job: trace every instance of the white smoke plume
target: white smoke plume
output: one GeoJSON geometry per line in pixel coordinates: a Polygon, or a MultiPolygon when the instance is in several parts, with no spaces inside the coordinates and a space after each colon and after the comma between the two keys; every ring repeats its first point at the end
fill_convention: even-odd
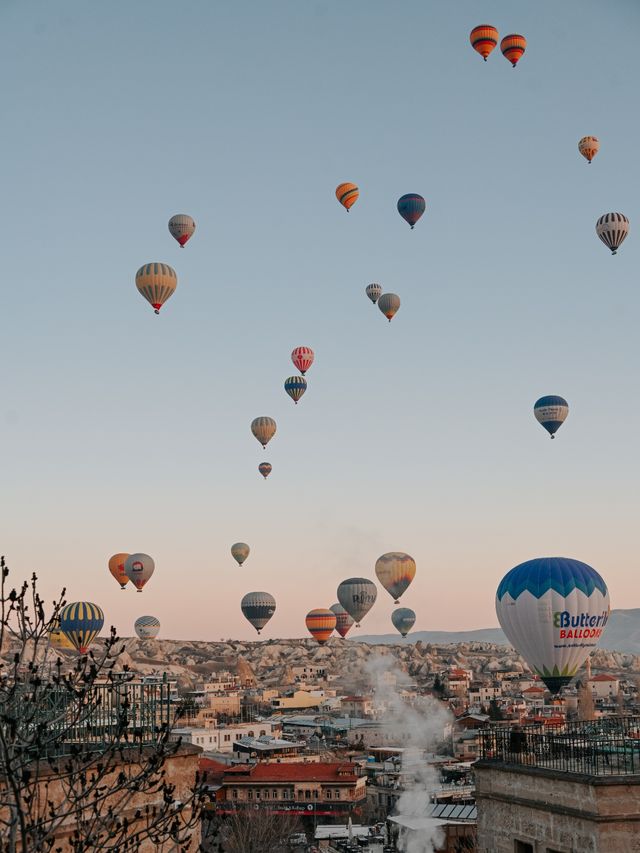
{"type": "Polygon", "coordinates": [[[389,745],[403,747],[402,768],[403,791],[397,803],[395,813],[419,820],[421,828],[415,831],[401,830],[398,849],[404,853],[434,853],[444,840],[442,831],[436,822],[428,819],[431,793],[439,787],[439,773],[425,760],[425,753],[434,751],[443,740],[445,730],[451,719],[451,714],[439,701],[431,697],[418,697],[419,701],[411,703],[401,696],[402,688],[414,688],[415,684],[408,674],[398,668],[396,660],[382,649],[378,653],[367,660],[366,671],[372,693],[380,705],[386,707],[380,718],[389,732],[389,745]]]}

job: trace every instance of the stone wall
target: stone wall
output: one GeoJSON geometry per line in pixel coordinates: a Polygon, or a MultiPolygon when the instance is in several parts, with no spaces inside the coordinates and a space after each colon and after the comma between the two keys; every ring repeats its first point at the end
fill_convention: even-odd
{"type": "Polygon", "coordinates": [[[480,760],[475,766],[478,813],[478,853],[514,853],[516,839],[531,844],[535,853],[640,853],[640,776],[610,777],[592,777],[534,768],[498,765],[480,760]]]}

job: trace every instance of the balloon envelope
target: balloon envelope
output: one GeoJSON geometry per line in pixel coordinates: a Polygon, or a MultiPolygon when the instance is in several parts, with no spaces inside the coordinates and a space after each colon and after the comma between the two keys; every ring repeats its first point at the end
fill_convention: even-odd
{"type": "Polygon", "coordinates": [[[125,572],[129,578],[140,592],[151,577],[155,568],[154,560],[148,555],[143,553],[130,554],[125,562],[125,572]]]}
{"type": "Polygon", "coordinates": [[[314,362],[314,352],[310,347],[300,346],[294,349],[291,354],[291,358],[294,365],[300,372],[304,376],[314,362]]]}
{"type": "Polygon", "coordinates": [[[195,222],[191,216],[184,214],[176,214],[170,218],[168,225],[169,231],[183,249],[186,243],[194,233],[196,226],[195,222]]]}
{"type": "Polygon", "coordinates": [[[155,639],[160,631],[160,622],[156,617],[147,615],[137,618],[134,624],[134,628],[137,635],[140,639],[155,639]]]}
{"type": "Polygon", "coordinates": [[[496,611],[501,626],[509,641],[541,678],[552,693],[556,693],[573,678],[590,653],[596,646],[607,623],[609,615],[609,594],[604,580],[593,568],[577,560],[565,558],[538,558],[520,564],[507,573],[498,586],[496,597],[496,611]]]}
{"type": "Polygon", "coordinates": [[[335,629],[340,636],[344,639],[351,628],[355,624],[353,619],[340,603],[336,603],[331,606],[330,610],[336,615],[336,627],[335,629]]]}
{"type": "Polygon", "coordinates": [[[109,570],[112,575],[120,585],[123,590],[129,581],[129,578],[126,573],[124,567],[125,562],[129,555],[128,553],[116,553],[108,560],[108,566],[109,570]]]}
{"type": "Polygon", "coordinates": [[[100,607],[90,602],[72,602],[64,607],[60,613],[60,629],[76,650],[82,654],[86,654],[91,644],[104,625],[104,614],[100,607]]]}
{"type": "Polygon", "coordinates": [[[251,431],[254,436],[262,445],[264,449],[267,443],[269,442],[275,433],[277,428],[275,420],[269,417],[261,416],[253,420],[251,424],[251,431]]]}
{"type": "Polygon", "coordinates": [[[626,238],[629,231],[629,219],[623,214],[616,212],[612,212],[603,215],[598,220],[596,224],[596,232],[599,238],[604,244],[610,248],[612,254],[616,254],[618,249],[626,238]]]}
{"type": "Polygon", "coordinates": [[[487,58],[497,45],[499,36],[498,31],[494,26],[484,24],[474,27],[470,34],[470,42],[472,46],[483,58],[485,62],[487,58]]]}
{"type": "Polygon", "coordinates": [[[250,551],[250,547],[245,543],[239,542],[232,545],[230,550],[233,557],[240,567],[249,555],[250,551]]]}
{"type": "Polygon", "coordinates": [[[259,591],[247,593],[242,599],[241,604],[241,609],[244,616],[253,626],[259,634],[261,630],[269,621],[273,615],[276,609],[276,602],[274,597],[266,592],[259,591]]]}
{"type": "Polygon", "coordinates": [[[383,293],[379,298],[377,303],[380,310],[387,318],[390,322],[400,308],[400,298],[398,295],[391,293],[383,293]]]}
{"type": "Polygon", "coordinates": [[[335,192],[338,201],[345,207],[347,211],[354,205],[359,196],[359,188],[353,183],[349,182],[345,182],[338,185],[335,192]]]}
{"type": "Polygon", "coordinates": [[[416,615],[414,611],[408,608],[402,607],[393,611],[391,618],[392,623],[402,636],[405,638],[415,623],[416,615]]]}
{"type": "Polygon", "coordinates": [[[426,201],[420,194],[410,193],[402,196],[397,203],[397,209],[402,218],[410,225],[412,230],[423,214],[426,208],[426,201]]]}
{"type": "Polygon", "coordinates": [[[302,376],[296,376],[287,377],[284,383],[284,388],[286,392],[296,404],[304,394],[307,388],[307,380],[302,376]]]}
{"type": "Polygon", "coordinates": [[[383,291],[383,289],[381,285],[377,283],[371,283],[365,288],[365,292],[369,299],[375,304],[381,295],[383,291]]]}
{"type": "Polygon", "coordinates": [[[509,34],[503,38],[500,45],[501,51],[505,58],[512,63],[512,67],[514,68],[526,50],[527,42],[524,36],[517,34],[509,34]]]}
{"type": "Polygon", "coordinates": [[[51,626],[49,630],[49,643],[52,648],[58,650],[73,650],[74,646],[70,639],[64,634],[60,628],[60,623],[58,618],[51,626]]]}
{"type": "Polygon", "coordinates": [[[578,148],[581,155],[590,163],[598,152],[600,145],[599,140],[593,136],[587,136],[579,140],[578,148]]]}
{"type": "Polygon", "coordinates": [[[375,566],[376,576],[385,590],[393,597],[396,604],[411,583],[416,574],[416,565],[414,559],[404,552],[388,552],[377,559],[375,566]]]}
{"type": "Polygon", "coordinates": [[[337,596],[339,602],[353,619],[358,627],[360,622],[373,606],[377,597],[377,586],[369,579],[355,577],[357,578],[350,578],[340,583],[337,590],[337,596]]]}
{"type": "Polygon", "coordinates": [[[307,615],[305,621],[306,626],[312,636],[320,645],[324,645],[329,639],[333,631],[336,627],[336,616],[331,609],[319,608],[310,611],[307,615]]]}
{"type": "Polygon", "coordinates": [[[158,314],[162,306],[174,293],[177,286],[177,276],[175,272],[168,264],[153,262],[144,265],[137,272],[135,278],[137,289],[152,306],[158,314]]]}
{"type": "Polygon", "coordinates": [[[568,403],[565,399],[557,395],[548,395],[538,399],[534,405],[534,414],[537,420],[549,433],[553,440],[555,433],[567,418],[569,411],[568,403]]]}
{"type": "Polygon", "coordinates": [[[267,462],[262,462],[258,467],[260,474],[266,479],[272,471],[272,465],[267,462]]]}

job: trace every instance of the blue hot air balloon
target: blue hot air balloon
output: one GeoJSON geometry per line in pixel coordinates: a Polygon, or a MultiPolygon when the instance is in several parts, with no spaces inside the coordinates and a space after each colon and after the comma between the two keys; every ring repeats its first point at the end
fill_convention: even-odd
{"type": "Polygon", "coordinates": [[[496,611],[501,626],[509,641],[544,682],[552,693],[556,693],[572,679],[598,642],[609,618],[609,597],[606,583],[595,569],[575,559],[550,557],[533,559],[519,565],[509,571],[499,584],[496,595],[496,611]]]}
{"type": "Polygon", "coordinates": [[[403,638],[405,638],[415,623],[416,619],[416,614],[412,609],[403,607],[394,610],[391,617],[392,624],[401,634],[403,638]]]}
{"type": "Polygon", "coordinates": [[[100,607],[90,602],[73,602],[66,605],[60,613],[59,624],[60,629],[77,651],[83,654],[87,653],[91,644],[104,625],[104,614],[100,607]]]}
{"type": "Polygon", "coordinates": [[[534,414],[538,422],[549,432],[552,439],[555,433],[567,418],[569,411],[568,402],[563,398],[556,395],[549,395],[539,398],[534,405],[534,414]]]}
{"type": "Polygon", "coordinates": [[[426,201],[420,194],[410,193],[402,196],[397,203],[397,209],[402,218],[413,228],[425,211],[426,207],[426,201]]]}

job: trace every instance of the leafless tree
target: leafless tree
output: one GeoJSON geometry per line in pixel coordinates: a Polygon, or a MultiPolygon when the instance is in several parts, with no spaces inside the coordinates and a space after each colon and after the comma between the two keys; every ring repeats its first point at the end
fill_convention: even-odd
{"type": "Polygon", "coordinates": [[[64,603],[64,589],[47,614],[34,575],[18,589],[10,588],[5,560],[0,559],[0,853],[111,851],[134,851],[146,849],[181,851],[194,850],[195,829],[199,826],[202,791],[196,777],[178,791],[166,776],[167,761],[180,751],[180,743],[170,740],[167,687],[138,685],[124,666],[118,674],[113,669],[123,649],[114,630],[87,655],[61,655],[51,648],[50,632],[58,623],[64,603]]]}
{"type": "Polygon", "coordinates": [[[285,853],[293,849],[292,836],[300,832],[301,823],[299,817],[294,813],[274,813],[263,806],[258,808],[245,808],[225,816],[219,825],[219,832],[223,850],[228,853],[285,853]]]}

